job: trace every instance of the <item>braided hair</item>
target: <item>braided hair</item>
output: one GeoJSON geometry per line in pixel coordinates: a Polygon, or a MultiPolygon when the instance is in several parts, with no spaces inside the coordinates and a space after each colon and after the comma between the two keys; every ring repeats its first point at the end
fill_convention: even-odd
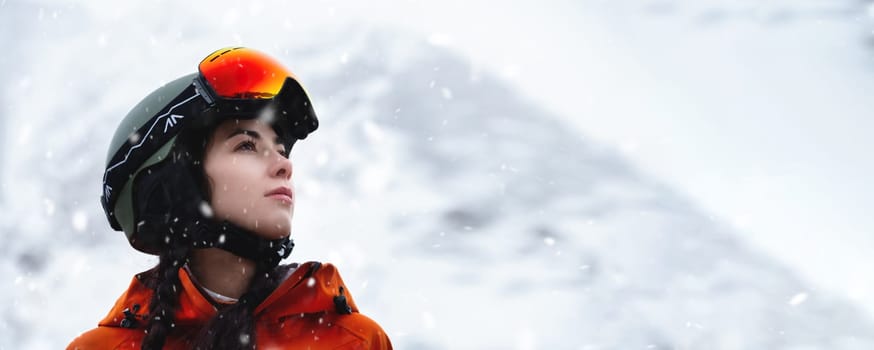
{"type": "Polygon", "coordinates": [[[150,311],[148,317],[149,322],[146,328],[147,334],[143,340],[141,350],[162,349],[166,338],[175,326],[174,321],[175,312],[179,305],[179,290],[181,290],[181,282],[178,275],[180,267],[187,263],[189,257],[190,249],[187,245],[175,244],[161,252],[158,265],[153,270],[153,276],[150,280],[151,287],[155,291],[150,302],[150,311]]]}

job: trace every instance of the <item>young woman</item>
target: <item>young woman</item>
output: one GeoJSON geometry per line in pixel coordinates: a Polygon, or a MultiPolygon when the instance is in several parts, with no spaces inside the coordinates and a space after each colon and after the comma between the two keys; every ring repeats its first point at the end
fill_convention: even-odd
{"type": "Polygon", "coordinates": [[[212,53],[200,63],[198,71],[167,84],[143,99],[122,121],[115,134],[109,150],[101,200],[111,227],[124,232],[133,248],[160,257],[157,266],[134,277],[129,288],[98,326],[74,339],[67,349],[392,349],[390,341],[379,325],[359,312],[336,268],[328,263],[279,264],[293,249],[290,233],[296,199],[292,183],[293,167],[288,155],[294,143],[316,130],[319,124],[306,91],[293,74],[268,55],[246,48],[225,48],[212,53]]]}

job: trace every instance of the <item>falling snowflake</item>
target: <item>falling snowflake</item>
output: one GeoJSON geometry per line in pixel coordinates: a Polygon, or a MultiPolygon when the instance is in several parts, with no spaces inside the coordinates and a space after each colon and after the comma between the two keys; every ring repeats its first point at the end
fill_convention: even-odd
{"type": "Polygon", "coordinates": [[[796,306],[804,302],[805,302],[808,297],[807,293],[802,292],[797,294],[792,297],[788,303],[793,306],[796,306]]]}
{"type": "Polygon", "coordinates": [[[86,213],[80,210],[73,213],[71,220],[73,229],[78,232],[84,232],[87,227],[87,217],[86,213]]]}
{"type": "Polygon", "coordinates": [[[199,208],[201,214],[208,218],[209,218],[213,216],[213,211],[210,205],[205,201],[201,201],[199,208]]]}
{"type": "Polygon", "coordinates": [[[544,239],[544,243],[548,246],[553,246],[555,243],[555,239],[551,237],[545,237],[544,239]]]}
{"type": "Polygon", "coordinates": [[[243,345],[248,345],[250,341],[250,335],[245,333],[241,333],[239,339],[240,343],[243,345]]]}
{"type": "Polygon", "coordinates": [[[448,88],[442,88],[441,91],[443,98],[449,100],[453,98],[452,91],[448,88]]]}

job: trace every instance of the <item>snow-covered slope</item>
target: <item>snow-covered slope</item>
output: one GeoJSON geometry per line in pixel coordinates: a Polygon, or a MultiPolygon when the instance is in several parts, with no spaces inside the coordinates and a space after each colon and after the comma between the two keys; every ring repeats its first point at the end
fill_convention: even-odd
{"type": "Polygon", "coordinates": [[[645,178],[613,152],[590,142],[490,77],[478,74],[460,58],[420,42],[399,40],[397,35],[379,32],[329,41],[328,45],[352,48],[340,73],[311,80],[313,88],[330,97],[323,109],[325,129],[297,154],[317,150],[315,163],[297,161],[297,168],[308,175],[300,187],[333,188],[329,195],[313,195],[313,216],[301,215],[305,225],[319,219],[314,231],[299,235],[302,246],[309,244],[304,238],[332,237],[324,242],[349,242],[348,252],[359,251],[353,247],[369,244],[361,260],[373,262],[367,271],[367,299],[378,300],[372,311],[393,330],[405,334],[398,342],[442,348],[509,348],[523,343],[535,348],[634,348],[743,349],[849,348],[871,346],[871,323],[852,306],[819,293],[782,267],[743,244],[725,226],[709,218],[681,196],[652,179],[645,178]],[[324,215],[338,220],[319,220],[324,215]],[[401,55],[403,63],[391,61],[401,55]]]}
{"type": "MultiPolygon", "coordinates": [[[[275,53],[295,69],[315,99],[322,127],[293,151],[297,188],[300,193],[294,232],[297,245],[291,259],[330,261],[337,264],[362,311],[381,323],[399,349],[868,349],[874,346],[874,323],[847,301],[820,292],[787,269],[744,244],[734,233],[657,179],[645,177],[608,146],[593,143],[506,84],[468,64],[465,58],[417,38],[382,29],[355,27],[321,31],[310,40],[290,39],[262,49],[275,53]]],[[[13,93],[6,86],[6,137],[2,168],[5,185],[0,211],[2,295],[7,302],[0,305],[0,348],[57,349],[102,317],[133,274],[155,262],[129,249],[121,234],[108,230],[97,202],[105,146],[119,118],[150,89],[181,74],[214,45],[205,29],[189,23],[190,42],[199,47],[166,56],[128,43],[112,44],[116,32],[94,37],[63,31],[61,25],[49,29],[50,42],[17,43],[34,54],[33,62],[20,62],[16,69],[28,82],[13,93]],[[97,46],[99,53],[51,57],[97,46]]],[[[71,9],[58,20],[83,24],[92,15],[71,9]]]]}

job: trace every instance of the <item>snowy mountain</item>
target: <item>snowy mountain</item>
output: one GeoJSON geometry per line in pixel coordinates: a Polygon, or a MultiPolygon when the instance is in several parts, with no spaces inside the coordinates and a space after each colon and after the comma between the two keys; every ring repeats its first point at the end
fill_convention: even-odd
{"type": "Polygon", "coordinates": [[[375,260],[369,268],[367,299],[380,301],[371,307],[394,331],[406,334],[397,340],[402,348],[507,348],[529,343],[532,348],[820,349],[872,347],[871,322],[853,306],[820,293],[771,260],[743,244],[733,233],[657,180],[645,178],[609,148],[590,143],[492,77],[480,75],[461,58],[422,42],[398,40],[397,35],[378,32],[337,39],[340,47],[353,47],[341,72],[311,81],[316,95],[329,96],[324,112],[324,129],[300,153],[318,149],[315,162],[297,162],[297,169],[309,175],[299,187],[333,188],[341,194],[313,198],[317,213],[328,213],[338,225],[319,224],[314,236],[367,244],[366,258],[375,260]],[[397,56],[404,56],[404,63],[390,62],[397,56]],[[423,324],[409,323],[419,317],[423,324]]]}
{"type": "MultiPolygon", "coordinates": [[[[284,42],[285,51],[270,47],[300,75],[314,99],[322,127],[292,151],[299,201],[295,219],[295,261],[318,260],[336,263],[362,311],[383,325],[398,349],[867,349],[874,347],[874,324],[859,308],[796,277],[794,272],[746,245],[735,233],[674,190],[644,175],[608,145],[595,144],[504,82],[469,64],[464,57],[416,37],[381,28],[354,27],[321,31],[317,38],[284,42]]],[[[0,348],[57,349],[102,317],[136,272],[149,268],[156,259],[133,252],[119,232],[110,232],[97,203],[105,148],[119,118],[149,90],[188,71],[184,60],[120,44],[119,50],[101,49],[104,55],[71,55],[60,64],[22,62],[11,79],[18,89],[4,88],[6,139],[1,168],[4,181],[0,228],[6,241],[0,246],[4,304],[0,308],[0,348]]],[[[48,56],[112,41],[112,33],[94,38],[65,32],[61,25],[48,29],[57,46],[24,42],[15,44],[48,56]]],[[[192,58],[214,48],[203,29],[192,28],[192,58]]],[[[86,21],[91,14],[70,10],[58,19],[72,24],[86,21]]]]}

